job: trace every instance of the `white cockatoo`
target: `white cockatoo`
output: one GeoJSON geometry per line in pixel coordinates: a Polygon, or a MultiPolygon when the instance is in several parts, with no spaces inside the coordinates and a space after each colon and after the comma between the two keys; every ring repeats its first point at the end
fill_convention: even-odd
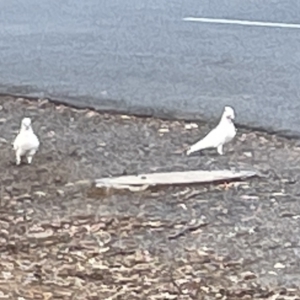
{"type": "Polygon", "coordinates": [[[22,119],[21,126],[20,130],[14,141],[13,146],[15,152],[16,158],[16,163],[18,166],[21,162],[21,158],[22,156],[26,156],[28,164],[31,164],[32,160],[33,157],[38,150],[40,143],[38,138],[33,131],[31,124],[31,119],[27,117],[22,119]]]}
{"type": "Polygon", "coordinates": [[[218,125],[207,134],[204,138],[188,148],[187,155],[189,155],[194,152],[210,148],[216,148],[218,153],[223,156],[223,148],[224,144],[229,143],[235,136],[237,131],[233,122],[235,117],[235,113],[233,108],[229,106],[225,106],[222,116],[218,125]]]}

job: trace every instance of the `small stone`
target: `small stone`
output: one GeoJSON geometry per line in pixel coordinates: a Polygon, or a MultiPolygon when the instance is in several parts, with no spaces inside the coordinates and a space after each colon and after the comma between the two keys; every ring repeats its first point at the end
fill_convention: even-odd
{"type": "Polygon", "coordinates": [[[6,123],[7,119],[5,118],[0,118],[0,124],[2,124],[6,123]]]}
{"type": "Polygon", "coordinates": [[[60,176],[58,175],[57,175],[54,180],[56,184],[57,183],[60,183],[62,180],[60,176]]]}
{"type": "Polygon", "coordinates": [[[259,200],[259,197],[258,196],[250,195],[241,195],[241,197],[239,197],[243,200],[259,200]]]}
{"type": "Polygon", "coordinates": [[[10,297],[11,296],[4,294],[1,290],[0,293],[0,299],[9,299],[10,297]]]}
{"type": "Polygon", "coordinates": [[[39,197],[45,197],[46,195],[46,193],[42,191],[37,191],[33,193],[39,197]]]}
{"type": "Polygon", "coordinates": [[[49,136],[50,138],[55,136],[55,132],[53,131],[49,131],[47,134],[48,138],[49,136]]]}
{"type": "Polygon", "coordinates": [[[0,137],[0,143],[7,144],[8,144],[8,141],[4,138],[0,137]]]}
{"type": "Polygon", "coordinates": [[[54,295],[50,292],[44,292],[43,295],[43,300],[50,300],[53,296],[54,295]]]}
{"type": "Polygon", "coordinates": [[[38,105],[40,108],[44,108],[49,102],[49,100],[47,99],[38,99],[38,105]]]}
{"type": "Polygon", "coordinates": [[[274,266],[275,269],[284,269],[285,267],[286,266],[280,263],[276,263],[274,266]]]}
{"type": "Polygon", "coordinates": [[[205,286],[201,286],[201,290],[205,292],[205,293],[209,293],[209,287],[205,286]]]}
{"type": "Polygon", "coordinates": [[[251,295],[247,295],[247,294],[242,297],[243,300],[247,300],[252,299],[252,296],[251,295]]]}
{"type": "Polygon", "coordinates": [[[185,124],[185,129],[188,130],[194,129],[198,128],[198,125],[195,123],[191,123],[189,124],[185,124]]]}
{"type": "Polygon", "coordinates": [[[65,195],[63,194],[65,194],[63,190],[57,190],[56,193],[57,191],[57,195],[61,197],[65,195]]]}
{"type": "Polygon", "coordinates": [[[252,272],[248,271],[244,272],[240,275],[242,276],[244,280],[249,280],[258,278],[257,277],[257,275],[252,272]]]}
{"type": "Polygon", "coordinates": [[[233,275],[231,276],[229,276],[229,278],[233,283],[237,283],[239,280],[237,276],[233,275]]]}
{"type": "Polygon", "coordinates": [[[228,214],[228,210],[229,209],[225,208],[221,210],[223,214],[228,214]]]}
{"type": "Polygon", "coordinates": [[[68,108],[66,106],[61,104],[62,105],[57,105],[55,106],[56,110],[60,111],[61,112],[62,112],[66,109],[68,108]]]}
{"type": "Polygon", "coordinates": [[[14,276],[10,273],[12,272],[4,272],[3,270],[2,274],[4,278],[4,279],[8,280],[6,279],[10,279],[14,276]]]}
{"type": "Polygon", "coordinates": [[[131,117],[127,115],[121,115],[120,118],[124,120],[128,120],[132,118],[131,117]]]}
{"type": "Polygon", "coordinates": [[[48,230],[41,232],[35,232],[29,233],[26,235],[30,238],[43,239],[51,237],[53,234],[53,230],[49,229],[48,230]]]}
{"type": "Polygon", "coordinates": [[[183,204],[179,204],[179,205],[182,209],[187,210],[187,209],[186,205],[182,203],[183,204]]]}
{"type": "Polygon", "coordinates": [[[87,180],[80,180],[75,182],[76,186],[84,186],[88,187],[92,185],[92,182],[90,180],[86,179],[87,180]]]}
{"type": "Polygon", "coordinates": [[[169,132],[169,129],[167,128],[161,128],[157,131],[160,133],[165,133],[169,132]]]}
{"type": "Polygon", "coordinates": [[[104,142],[99,142],[96,144],[100,147],[105,147],[106,145],[106,143],[104,142]]]}
{"type": "Polygon", "coordinates": [[[280,192],[275,192],[271,194],[271,195],[275,197],[278,196],[284,196],[287,194],[283,192],[285,191],[283,190],[280,192]]]}
{"type": "Polygon", "coordinates": [[[276,272],[272,271],[268,271],[268,274],[277,276],[278,274],[276,272]]]}
{"type": "Polygon", "coordinates": [[[86,117],[90,118],[95,116],[98,114],[94,111],[90,111],[86,113],[86,117]]]}
{"type": "Polygon", "coordinates": [[[9,195],[6,195],[1,198],[5,201],[9,201],[10,199],[10,204],[14,205],[16,202],[14,199],[12,201],[11,198],[9,195]]]}
{"type": "Polygon", "coordinates": [[[251,157],[253,156],[251,152],[244,152],[244,154],[245,156],[250,158],[251,157]]]}
{"type": "Polygon", "coordinates": [[[262,143],[264,143],[264,144],[268,142],[268,140],[264,137],[259,137],[259,141],[262,143]]]}
{"type": "Polygon", "coordinates": [[[43,232],[44,230],[42,227],[36,224],[34,224],[30,229],[30,231],[37,232],[43,232]]]}
{"type": "Polygon", "coordinates": [[[240,138],[238,139],[243,142],[247,139],[247,135],[246,134],[242,134],[240,138]]]}
{"type": "Polygon", "coordinates": [[[12,194],[13,188],[12,186],[8,186],[4,188],[6,192],[10,194],[11,192],[12,194]]]}
{"type": "Polygon", "coordinates": [[[36,110],[39,108],[35,105],[29,105],[31,106],[27,106],[26,109],[27,110],[36,110]]]}

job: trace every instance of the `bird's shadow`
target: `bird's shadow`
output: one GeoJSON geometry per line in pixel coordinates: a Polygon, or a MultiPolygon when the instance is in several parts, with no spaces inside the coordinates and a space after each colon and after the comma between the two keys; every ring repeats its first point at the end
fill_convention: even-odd
{"type": "Polygon", "coordinates": [[[28,165],[28,163],[26,159],[26,157],[21,157],[21,162],[18,166],[16,163],[16,162],[15,158],[14,160],[10,159],[9,161],[9,165],[18,167],[28,165]]]}
{"type": "Polygon", "coordinates": [[[222,155],[221,155],[216,151],[212,149],[213,150],[207,149],[203,150],[202,151],[193,153],[190,155],[189,156],[185,154],[185,156],[190,157],[218,157],[222,156],[221,157],[226,155],[226,153],[225,153],[222,155]]]}

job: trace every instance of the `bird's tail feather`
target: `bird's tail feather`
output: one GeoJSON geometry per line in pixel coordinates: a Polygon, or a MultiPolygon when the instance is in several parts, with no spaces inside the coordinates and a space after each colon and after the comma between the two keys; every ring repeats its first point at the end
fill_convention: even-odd
{"type": "Polygon", "coordinates": [[[189,155],[200,150],[204,149],[202,143],[203,145],[202,141],[200,141],[196,143],[188,148],[187,153],[187,155],[189,155]]]}
{"type": "Polygon", "coordinates": [[[212,146],[211,140],[210,142],[206,137],[189,147],[186,153],[189,155],[195,152],[209,148],[213,147],[212,146]]]}

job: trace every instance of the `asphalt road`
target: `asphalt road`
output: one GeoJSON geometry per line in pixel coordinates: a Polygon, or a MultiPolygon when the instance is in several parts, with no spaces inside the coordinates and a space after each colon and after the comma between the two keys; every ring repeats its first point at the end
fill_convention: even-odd
{"type": "Polygon", "coordinates": [[[112,110],[210,120],[219,116],[223,106],[227,104],[235,107],[238,124],[300,134],[299,100],[300,84],[300,29],[280,28],[189,22],[181,20],[186,17],[221,18],[268,22],[300,23],[300,2],[296,0],[245,1],[233,0],[229,1],[209,0],[187,0],[154,0],[150,1],[134,0],[89,0],[85,1],[73,0],[47,0],[8,1],[0,0],[0,92],[65,100],[75,105],[112,110]]]}

